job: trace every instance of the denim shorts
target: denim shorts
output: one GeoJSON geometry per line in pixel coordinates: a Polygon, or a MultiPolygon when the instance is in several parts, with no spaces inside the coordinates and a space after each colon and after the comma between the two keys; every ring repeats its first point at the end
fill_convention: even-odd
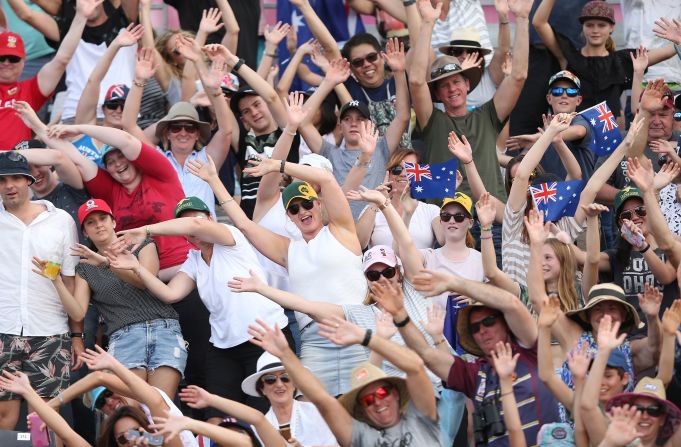
{"type": "Polygon", "coordinates": [[[110,335],[108,352],[112,355],[128,369],[140,368],[152,371],[162,366],[170,367],[177,370],[183,377],[188,353],[188,347],[182,335],[178,320],[170,319],[159,319],[129,325],[117,330],[110,335]]]}

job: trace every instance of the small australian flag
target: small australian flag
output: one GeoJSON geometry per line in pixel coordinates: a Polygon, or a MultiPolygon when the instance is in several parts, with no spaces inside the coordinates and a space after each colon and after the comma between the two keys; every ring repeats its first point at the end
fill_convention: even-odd
{"type": "Polygon", "coordinates": [[[456,174],[458,163],[457,159],[453,158],[443,163],[422,164],[403,162],[403,167],[406,171],[408,180],[410,181],[411,194],[413,198],[417,199],[438,198],[452,197],[456,191],[456,174]]]}
{"type": "Polygon", "coordinates": [[[544,212],[544,221],[556,221],[565,216],[574,216],[580,199],[580,196],[585,184],[584,180],[573,180],[569,181],[544,183],[529,186],[529,189],[538,210],[544,212]]]}
{"type": "Polygon", "coordinates": [[[599,156],[606,156],[613,152],[621,142],[622,138],[615,117],[604,100],[600,103],[581,112],[580,113],[592,128],[592,139],[589,148],[599,156]]]}

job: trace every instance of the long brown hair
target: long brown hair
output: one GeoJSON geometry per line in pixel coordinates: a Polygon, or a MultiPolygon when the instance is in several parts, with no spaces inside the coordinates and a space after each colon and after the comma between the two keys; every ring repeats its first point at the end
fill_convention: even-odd
{"type": "Polygon", "coordinates": [[[145,414],[138,408],[131,406],[124,406],[115,410],[113,414],[107,418],[101,432],[100,437],[97,443],[97,447],[118,447],[118,443],[116,441],[115,424],[121,419],[127,417],[134,419],[145,431],[152,432],[149,428],[149,423],[145,414]]]}
{"type": "Polygon", "coordinates": [[[576,288],[575,281],[577,266],[575,257],[570,246],[554,238],[546,239],[545,244],[551,247],[555,254],[560,264],[560,272],[558,278],[558,298],[560,302],[561,310],[564,312],[579,309],[579,296],[576,288]]]}
{"type": "Polygon", "coordinates": [[[420,154],[412,149],[398,148],[390,157],[387,163],[387,170],[389,170],[396,166],[400,165],[405,158],[410,155],[414,155],[419,163],[420,161],[420,154]]]}
{"type": "Polygon", "coordinates": [[[182,30],[169,30],[158,37],[154,46],[166,63],[167,62],[174,77],[181,79],[182,77],[183,67],[178,66],[173,62],[172,55],[167,49],[167,42],[174,36],[180,34],[193,39],[195,36],[193,32],[182,30]]]}

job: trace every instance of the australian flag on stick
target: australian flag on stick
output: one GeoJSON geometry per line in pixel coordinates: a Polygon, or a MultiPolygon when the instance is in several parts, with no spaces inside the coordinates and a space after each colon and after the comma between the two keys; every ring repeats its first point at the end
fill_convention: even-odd
{"type": "Polygon", "coordinates": [[[622,139],[615,117],[604,100],[600,103],[581,112],[580,113],[592,128],[592,140],[589,147],[595,153],[599,156],[606,156],[616,149],[622,139]]]}
{"type": "Polygon", "coordinates": [[[565,216],[574,216],[580,199],[580,196],[585,184],[584,180],[573,180],[571,181],[543,183],[535,185],[531,185],[529,188],[538,211],[544,211],[544,221],[556,221],[565,216]]]}
{"type": "Polygon", "coordinates": [[[438,198],[452,197],[456,191],[456,174],[458,163],[457,159],[453,158],[443,163],[422,164],[403,162],[403,167],[406,171],[408,180],[410,181],[411,194],[413,198],[417,199],[438,198]]]}

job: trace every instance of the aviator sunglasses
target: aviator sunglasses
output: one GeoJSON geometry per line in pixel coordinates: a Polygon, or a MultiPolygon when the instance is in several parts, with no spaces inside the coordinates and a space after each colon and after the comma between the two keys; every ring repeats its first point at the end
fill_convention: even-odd
{"type": "Polygon", "coordinates": [[[356,58],[351,61],[351,65],[356,68],[359,68],[363,66],[365,60],[369,62],[369,63],[373,63],[377,61],[379,56],[377,52],[372,52],[363,57],[356,58]]]}
{"type": "Polygon", "coordinates": [[[627,210],[623,211],[619,214],[620,219],[632,220],[633,215],[634,211],[638,217],[644,217],[648,214],[647,213],[645,206],[639,206],[631,210],[627,210]]]}
{"type": "Polygon", "coordinates": [[[296,215],[299,213],[301,205],[305,210],[310,210],[313,208],[314,204],[313,200],[307,199],[305,199],[300,202],[292,204],[287,208],[287,211],[292,215],[296,215]]]}
{"type": "Polygon", "coordinates": [[[263,384],[264,383],[268,385],[272,385],[274,384],[279,380],[285,384],[290,382],[291,380],[288,374],[289,373],[285,373],[279,376],[272,374],[266,375],[262,377],[263,384]]]}
{"type": "Polygon", "coordinates": [[[472,335],[479,332],[482,326],[488,327],[492,327],[496,322],[499,317],[498,315],[490,315],[480,321],[475,323],[471,323],[469,327],[472,335]]]}

